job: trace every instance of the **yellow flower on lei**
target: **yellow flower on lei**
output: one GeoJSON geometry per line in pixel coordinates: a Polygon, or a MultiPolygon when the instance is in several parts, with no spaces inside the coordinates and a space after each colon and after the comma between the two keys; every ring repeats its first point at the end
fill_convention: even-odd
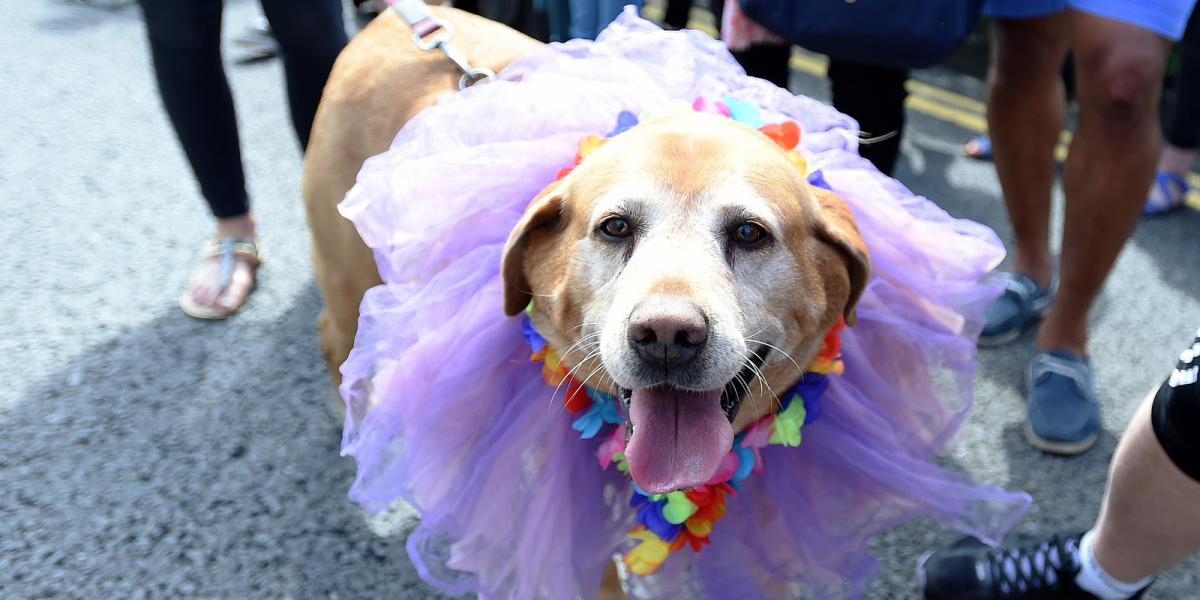
{"type": "Polygon", "coordinates": [[[623,560],[633,573],[637,575],[648,575],[656,571],[669,555],[669,544],[644,527],[639,526],[628,534],[628,536],[641,542],[627,553],[623,560]]]}

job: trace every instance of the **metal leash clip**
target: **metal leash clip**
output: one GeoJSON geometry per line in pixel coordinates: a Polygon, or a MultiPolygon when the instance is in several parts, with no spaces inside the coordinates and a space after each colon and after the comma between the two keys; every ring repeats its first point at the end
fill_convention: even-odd
{"type": "Polygon", "coordinates": [[[459,81],[459,89],[462,90],[481,81],[490,81],[496,76],[492,70],[482,67],[472,67],[463,55],[450,45],[454,35],[454,31],[450,24],[435,17],[423,0],[399,0],[390,4],[390,8],[408,24],[413,31],[413,39],[417,47],[424,51],[440,50],[463,74],[459,81]]]}

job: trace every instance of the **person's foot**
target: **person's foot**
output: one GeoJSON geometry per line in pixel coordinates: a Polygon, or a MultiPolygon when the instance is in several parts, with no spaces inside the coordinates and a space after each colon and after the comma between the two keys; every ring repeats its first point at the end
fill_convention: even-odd
{"type": "Polygon", "coordinates": [[[187,315],[203,319],[223,319],[238,311],[255,287],[257,267],[263,262],[263,254],[256,239],[256,224],[250,213],[240,216],[218,219],[215,237],[206,243],[203,260],[198,268],[193,272],[186,289],[180,300],[180,306],[187,315]]]}
{"type": "Polygon", "coordinates": [[[991,160],[993,156],[992,143],[990,137],[986,134],[971,137],[964,145],[962,151],[965,156],[979,160],[991,160]]]}
{"type": "Polygon", "coordinates": [[[382,0],[354,0],[354,12],[357,25],[361,29],[387,9],[387,4],[382,0]]]}
{"type": "Polygon", "coordinates": [[[1159,157],[1156,179],[1148,194],[1148,200],[1143,212],[1148,215],[1163,214],[1184,205],[1190,190],[1188,178],[1194,166],[1197,154],[1196,149],[1181,148],[1165,142],[1159,157]]]}
{"type": "Polygon", "coordinates": [[[1000,346],[1012,342],[1044,316],[1050,307],[1054,296],[1053,284],[1049,290],[1040,285],[1033,279],[1023,273],[999,273],[1006,285],[1005,292],[985,312],[985,325],[979,339],[979,346],[990,347],[1000,346]]]}
{"type": "MultiPolygon", "coordinates": [[[[972,538],[966,538],[949,547],[931,553],[922,558],[918,568],[918,575],[925,600],[1097,600],[1096,596],[1080,588],[1075,582],[1081,567],[1079,552],[1081,533],[1062,536],[1057,535],[1018,547],[993,549],[972,538]]],[[[1144,589],[1133,597],[1142,597],[1144,589]]]]}
{"type": "Polygon", "coordinates": [[[1100,427],[1100,407],[1091,369],[1086,359],[1061,349],[1035,353],[1029,365],[1028,382],[1026,437],[1033,446],[1045,452],[1062,455],[1075,455],[1086,451],[1095,443],[1100,427]]]}
{"type": "Polygon", "coordinates": [[[235,46],[234,61],[241,64],[255,62],[269,59],[278,55],[280,50],[269,23],[265,16],[257,15],[248,21],[241,32],[234,37],[235,46]]]}
{"type": "Polygon", "coordinates": [[[206,244],[205,257],[198,268],[193,272],[186,289],[180,300],[181,309],[190,316],[202,319],[225,319],[241,308],[250,294],[255,288],[256,280],[255,273],[262,260],[262,254],[255,239],[226,237],[212,239],[206,244]]]}
{"type": "Polygon", "coordinates": [[[1168,171],[1159,171],[1156,175],[1154,183],[1148,195],[1147,201],[1143,209],[1143,215],[1154,215],[1165,214],[1183,206],[1190,188],[1185,176],[1168,171]]]}

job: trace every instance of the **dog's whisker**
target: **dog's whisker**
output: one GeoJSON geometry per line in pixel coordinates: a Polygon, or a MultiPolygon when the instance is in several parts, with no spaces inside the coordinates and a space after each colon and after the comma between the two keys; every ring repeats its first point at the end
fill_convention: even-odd
{"type": "MultiPolygon", "coordinates": [[[[577,350],[579,346],[584,344],[590,340],[601,336],[602,332],[598,330],[591,333],[586,334],[574,343],[564,352],[560,355],[560,358],[565,358],[577,350]]],[[[598,323],[583,322],[581,324],[571,328],[566,332],[568,334],[576,330],[590,325],[599,326],[598,323]]]]}
{"type": "Polygon", "coordinates": [[[596,345],[594,350],[590,352],[580,361],[567,372],[566,377],[559,385],[559,387],[569,378],[573,377],[583,366],[587,361],[600,355],[599,345],[596,345]]]}
{"type": "MultiPolygon", "coordinates": [[[[743,377],[740,371],[736,376],[735,374],[735,379],[741,387],[746,392],[743,392],[749,394],[749,386],[743,377]]],[[[752,398],[752,400],[755,404],[756,413],[758,409],[757,402],[757,398],[752,398]]]]}
{"type": "MultiPolygon", "coordinates": [[[[748,395],[750,391],[750,385],[741,374],[745,369],[737,371],[739,372],[735,375],[735,379],[743,391],[742,393],[748,395]]],[[[743,352],[742,362],[747,368],[752,367],[752,361],[750,356],[747,356],[748,352],[743,352]]],[[[757,403],[757,398],[752,398],[753,402],[757,403]]],[[[754,409],[757,411],[757,404],[754,409]]]]}
{"type": "Polygon", "coordinates": [[[592,343],[592,337],[596,337],[600,334],[596,333],[595,336],[589,335],[590,336],[585,336],[570,346],[565,352],[560,355],[560,359],[566,359],[571,353],[584,348],[599,348],[599,342],[592,343]]]}
{"type": "Polygon", "coordinates": [[[756,383],[758,383],[760,389],[760,393],[764,394],[768,392],[766,385],[762,377],[756,377],[756,383]]]}
{"type": "Polygon", "coordinates": [[[585,321],[574,327],[572,327],[564,332],[568,334],[578,329],[588,326],[593,326],[599,329],[602,323],[594,322],[587,322],[585,321]]]}
{"type": "MultiPolygon", "coordinates": [[[[779,408],[783,408],[782,402],[767,380],[761,368],[755,365],[752,359],[753,354],[747,350],[743,353],[748,355],[743,357],[746,367],[750,369],[760,383],[761,389],[764,389],[771,397],[779,408]]],[[[749,392],[749,385],[743,387],[749,392]]]]}
{"type": "MultiPolygon", "coordinates": [[[[747,365],[754,371],[761,385],[765,388],[780,409],[784,408],[784,402],[781,401],[778,395],[767,380],[767,376],[762,372],[762,368],[757,366],[750,360],[747,365]]],[[[804,368],[785,350],[771,343],[761,341],[757,340],[753,337],[742,337],[747,342],[761,344],[781,354],[795,366],[800,373],[804,373],[804,368]]]]}
{"type": "Polygon", "coordinates": [[[587,377],[585,378],[581,384],[582,387],[587,388],[587,382],[596,374],[604,369],[604,365],[602,363],[591,371],[587,377]]]}
{"type": "Polygon", "coordinates": [[[778,347],[766,342],[749,338],[743,338],[747,342],[760,344],[769,348],[775,350],[781,354],[786,358],[802,373],[807,370],[799,364],[792,356],[791,354],[778,347]]]}
{"type": "MultiPolygon", "coordinates": [[[[584,357],[584,358],[577,363],[570,369],[566,372],[568,377],[572,376],[589,360],[600,354],[601,350],[599,344],[589,344],[590,351],[584,357]]],[[[562,361],[562,357],[560,355],[560,362],[562,361]]]]}
{"type": "MultiPolygon", "coordinates": [[[[779,404],[779,398],[775,396],[775,392],[763,380],[762,376],[756,376],[753,373],[751,377],[758,379],[758,389],[766,391],[768,396],[774,398],[774,403],[779,404]]],[[[754,403],[755,412],[757,413],[760,408],[758,405],[758,396],[750,394],[750,384],[743,383],[743,385],[746,391],[746,395],[750,395],[750,402],[754,403]]],[[[752,369],[753,366],[749,361],[745,364],[752,369]]]]}
{"type": "MultiPolygon", "coordinates": [[[[555,388],[548,400],[547,410],[551,412],[554,408],[554,400],[567,381],[573,377],[573,372],[577,371],[578,367],[577,367],[568,372],[555,388]]],[[[586,360],[591,358],[591,355],[579,363],[581,366],[586,360]]]]}
{"type": "Polygon", "coordinates": [[[764,326],[758,330],[754,332],[749,334],[750,337],[755,336],[764,331],[768,328],[768,326],[764,326]]]}
{"type": "MultiPolygon", "coordinates": [[[[600,347],[598,343],[592,343],[594,344],[589,344],[583,347],[577,348],[560,355],[560,360],[565,360],[573,353],[577,355],[581,354],[590,354],[596,352],[598,352],[600,347]]],[[[582,359],[578,362],[582,362],[587,359],[582,359]]]]}
{"type": "Polygon", "coordinates": [[[758,379],[767,392],[774,400],[776,405],[781,409],[783,408],[783,404],[777,393],[775,391],[770,384],[761,368],[751,363],[750,365],[752,370],[756,373],[758,379]]]}
{"type": "MultiPolygon", "coordinates": [[[[601,332],[595,332],[593,333],[584,335],[568,348],[567,353],[584,343],[595,339],[601,336],[601,332]]],[[[565,356],[565,352],[563,355],[565,356]]]]}
{"type": "Polygon", "coordinates": [[[777,393],[766,379],[765,375],[759,370],[758,379],[776,405],[780,410],[784,408],[783,402],[777,393]]]}
{"type": "Polygon", "coordinates": [[[595,357],[599,356],[600,352],[598,346],[597,349],[590,353],[582,360],[569,370],[563,380],[559,382],[550,396],[547,410],[553,410],[553,401],[562,387],[587,361],[595,357]]]}
{"type": "MultiPolygon", "coordinates": [[[[584,340],[591,340],[589,339],[600,335],[600,331],[594,331],[589,334],[585,334],[574,343],[579,343],[584,340]]],[[[576,344],[571,344],[572,348],[576,344]]]]}

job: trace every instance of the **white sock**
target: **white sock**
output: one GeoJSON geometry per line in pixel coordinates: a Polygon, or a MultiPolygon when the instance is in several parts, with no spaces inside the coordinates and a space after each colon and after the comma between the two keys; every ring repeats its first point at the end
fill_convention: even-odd
{"type": "Polygon", "coordinates": [[[1138,582],[1132,583],[1121,582],[1105,571],[1095,558],[1093,551],[1093,542],[1094,532],[1090,529],[1082,538],[1079,550],[1079,557],[1081,564],[1081,569],[1076,578],[1075,583],[1082,589],[1095,595],[1101,600],[1126,600],[1130,598],[1152,581],[1153,577],[1148,577],[1138,582]]]}

